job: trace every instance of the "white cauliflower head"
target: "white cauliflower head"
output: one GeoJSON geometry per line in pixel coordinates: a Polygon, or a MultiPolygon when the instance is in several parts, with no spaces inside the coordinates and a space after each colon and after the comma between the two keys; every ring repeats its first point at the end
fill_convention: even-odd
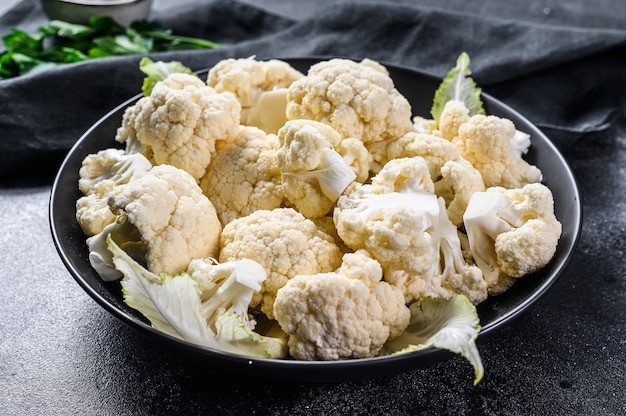
{"type": "Polygon", "coordinates": [[[218,93],[195,76],[181,73],[173,73],[155,85],[150,96],[141,98],[135,105],[128,108],[124,114],[121,127],[117,129],[116,141],[126,143],[128,152],[135,150],[142,152],[156,164],[169,164],[185,170],[197,180],[203,177],[216,151],[216,144],[221,141],[228,141],[235,137],[239,130],[240,104],[231,93],[218,93]]]}
{"type": "Polygon", "coordinates": [[[532,183],[521,188],[509,189],[498,187],[488,188],[485,192],[475,193],[470,200],[464,216],[464,221],[470,249],[478,267],[480,267],[488,284],[490,294],[499,294],[508,289],[516,279],[538,270],[547,265],[554,255],[563,228],[555,216],[552,192],[544,184],[532,183]]]}
{"type": "Polygon", "coordinates": [[[110,204],[114,213],[136,227],[146,250],[146,260],[148,269],[155,274],[165,273],[171,275],[176,275],[186,270],[191,260],[197,258],[213,257],[217,255],[221,226],[214,207],[208,198],[204,195],[196,182],[189,174],[182,170],[169,165],[160,165],[153,167],[149,173],[118,189],[112,194],[110,204]]]}
{"type": "Polygon", "coordinates": [[[354,250],[365,249],[386,269],[402,269],[416,274],[425,272],[429,268],[432,255],[432,247],[428,230],[437,219],[439,208],[436,195],[432,192],[433,184],[423,157],[391,160],[373,179],[371,184],[361,184],[355,183],[340,197],[334,210],[333,217],[338,234],[347,246],[354,250]]]}
{"type": "Polygon", "coordinates": [[[376,356],[387,341],[400,335],[409,324],[410,312],[405,304],[401,291],[382,280],[382,267],[362,249],[354,253],[345,254],[340,268],[334,272],[296,276],[278,291],[274,308],[274,315],[284,331],[289,334],[288,344],[290,353],[294,358],[302,360],[333,360],[351,358],[363,358],[376,356]]]}
{"type": "Polygon", "coordinates": [[[342,253],[332,237],[319,229],[313,222],[291,208],[279,208],[272,210],[258,210],[247,216],[236,219],[225,226],[220,238],[220,262],[234,261],[247,258],[261,264],[267,272],[267,278],[263,283],[261,290],[254,295],[250,306],[261,310],[271,319],[273,315],[273,306],[277,291],[286,284],[288,280],[299,274],[313,274],[335,270],[340,265],[342,253]]]}
{"type": "Polygon", "coordinates": [[[289,88],[287,111],[287,119],[311,119],[331,125],[344,137],[355,137],[367,143],[396,138],[412,130],[411,107],[407,99],[398,92],[386,68],[374,61],[366,59],[360,62],[337,58],[316,63],[309,70],[306,76],[294,82],[289,88]]]}
{"type": "Polygon", "coordinates": [[[225,225],[234,219],[250,214],[257,210],[269,210],[280,207],[285,197],[280,170],[276,162],[275,151],[278,141],[275,135],[268,135],[256,127],[241,126],[239,133],[236,138],[221,147],[209,166],[205,175],[200,181],[200,187],[213,203],[222,224],[225,225]]]}
{"type": "Polygon", "coordinates": [[[244,59],[224,59],[217,63],[209,72],[207,78],[207,85],[214,88],[218,92],[232,92],[240,103],[242,108],[240,122],[245,125],[258,127],[267,132],[275,134],[286,121],[287,89],[294,81],[305,76],[286,62],[275,59],[264,61],[259,61],[253,57],[244,59]]]}

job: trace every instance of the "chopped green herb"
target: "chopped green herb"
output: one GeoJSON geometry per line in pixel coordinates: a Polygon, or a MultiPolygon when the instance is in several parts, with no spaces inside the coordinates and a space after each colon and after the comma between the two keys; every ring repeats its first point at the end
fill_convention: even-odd
{"type": "Polygon", "coordinates": [[[134,54],[147,54],[153,52],[169,51],[185,49],[203,49],[220,48],[220,44],[203,39],[174,35],[171,30],[157,23],[145,21],[137,21],[126,27],[109,17],[96,16],[90,19],[89,23],[85,25],[53,20],[46,25],[39,27],[37,33],[32,34],[16,28],[3,37],[4,51],[0,52],[0,79],[6,79],[32,72],[45,70],[58,65],[111,56],[134,54]]]}

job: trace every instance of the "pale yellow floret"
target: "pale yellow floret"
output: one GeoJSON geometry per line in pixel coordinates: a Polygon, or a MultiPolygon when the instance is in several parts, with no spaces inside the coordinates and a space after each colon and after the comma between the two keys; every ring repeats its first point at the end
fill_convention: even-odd
{"type": "Polygon", "coordinates": [[[334,360],[350,358],[364,358],[376,356],[382,348],[385,342],[400,335],[409,324],[410,314],[400,290],[381,280],[382,272],[381,266],[364,251],[345,254],[340,268],[334,272],[295,276],[278,292],[274,308],[276,318],[283,330],[289,334],[289,352],[294,358],[302,360],[334,360]]]}
{"type": "Polygon", "coordinates": [[[203,177],[215,153],[218,142],[232,140],[239,131],[240,104],[231,93],[218,93],[195,76],[187,74],[175,73],[155,85],[150,96],[141,98],[133,107],[125,112],[121,127],[117,130],[116,141],[127,144],[127,151],[140,151],[155,164],[169,164],[185,170],[197,180],[203,177]]]}
{"type": "Polygon", "coordinates": [[[108,203],[109,196],[114,189],[144,175],[152,168],[152,163],[141,154],[126,154],[122,149],[108,148],[86,156],[83,160],[80,168],[78,185],[83,195],[76,201],[76,219],[87,236],[93,236],[100,233],[108,225],[114,222],[116,218],[109,208],[108,203]]]}
{"type": "Polygon", "coordinates": [[[435,185],[434,192],[445,200],[449,218],[457,226],[462,225],[462,215],[472,194],[486,189],[480,172],[467,161],[461,157],[455,146],[450,142],[440,137],[430,134],[411,132],[399,138],[391,141],[386,144],[385,150],[379,158],[380,162],[384,164],[397,158],[416,157],[422,157],[427,163],[431,178],[435,185]]]}
{"type": "Polygon", "coordinates": [[[439,125],[438,127],[439,133],[444,139],[451,141],[458,135],[458,131],[461,125],[468,121],[470,117],[469,115],[469,111],[462,101],[454,100],[449,100],[445,105],[440,116],[439,125]]]}
{"type": "Polygon", "coordinates": [[[153,167],[149,173],[116,190],[111,197],[111,206],[114,213],[125,218],[136,227],[146,248],[147,269],[156,274],[165,273],[171,275],[176,275],[186,270],[189,263],[193,258],[217,257],[221,225],[213,205],[203,193],[193,177],[183,170],[166,164],[153,167]]]}
{"type": "Polygon", "coordinates": [[[221,235],[219,261],[224,262],[247,258],[261,264],[267,272],[267,278],[263,283],[261,290],[254,295],[250,306],[259,309],[269,317],[273,318],[273,306],[277,291],[286,284],[288,280],[299,274],[308,275],[335,270],[340,264],[342,253],[332,237],[319,229],[316,224],[291,208],[279,208],[272,210],[258,210],[247,216],[236,219],[225,226],[221,235]]]}
{"type": "Polygon", "coordinates": [[[258,127],[267,132],[275,134],[286,121],[287,89],[294,81],[305,76],[286,62],[276,59],[261,61],[252,57],[244,59],[224,59],[217,63],[209,72],[207,78],[207,85],[214,88],[218,92],[232,92],[240,103],[242,108],[240,120],[241,124],[258,127]]]}
{"type": "Polygon", "coordinates": [[[260,129],[254,127],[242,126],[237,137],[220,148],[209,167],[205,175],[200,182],[200,186],[204,193],[213,203],[222,224],[225,225],[234,219],[248,215],[257,210],[264,209],[271,209],[280,207],[285,197],[280,171],[276,162],[275,149],[279,141],[275,135],[268,135],[260,129]]]}
{"type": "Polygon", "coordinates": [[[311,119],[331,125],[344,137],[352,137],[360,139],[365,143],[387,140],[399,137],[412,129],[411,108],[407,99],[398,92],[388,72],[382,65],[370,60],[365,60],[360,63],[345,59],[332,59],[312,65],[306,76],[294,82],[289,88],[287,111],[287,119],[311,119]]]}
{"type": "Polygon", "coordinates": [[[344,139],[337,131],[327,124],[311,120],[289,120],[278,132],[279,145],[276,151],[277,164],[281,172],[287,202],[308,218],[317,218],[328,214],[338,198],[348,185],[358,178],[366,179],[369,173],[369,154],[361,142],[355,139],[344,139]]]}
{"type": "Polygon", "coordinates": [[[472,116],[467,122],[460,125],[457,136],[451,140],[462,157],[470,162],[480,173],[486,187],[501,186],[507,188],[518,188],[530,183],[540,182],[542,178],[541,171],[535,166],[530,164],[523,159],[520,152],[513,147],[511,142],[517,132],[514,125],[510,120],[493,116],[479,115],[472,116]]]}
{"type": "Polygon", "coordinates": [[[469,203],[464,218],[470,249],[478,267],[482,270],[492,296],[505,291],[519,278],[545,267],[555,254],[562,227],[554,213],[554,203],[552,193],[544,184],[534,183],[520,188],[508,189],[501,187],[495,187],[474,194],[469,203]]]}

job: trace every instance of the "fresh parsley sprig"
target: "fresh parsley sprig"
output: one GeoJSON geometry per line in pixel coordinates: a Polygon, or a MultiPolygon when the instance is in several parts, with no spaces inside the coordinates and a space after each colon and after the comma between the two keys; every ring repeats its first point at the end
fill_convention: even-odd
{"type": "Polygon", "coordinates": [[[47,25],[39,27],[37,33],[29,33],[16,28],[2,38],[5,50],[0,53],[0,79],[6,79],[64,64],[111,56],[189,49],[206,49],[219,48],[220,44],[203,39],[176,35],[169,29],[160,24],[146,21],[136,21],[127,27],[120,24],[110,17],[98,16],[90,19],[87,25],[76,24],[52,19],[47,25]]]}

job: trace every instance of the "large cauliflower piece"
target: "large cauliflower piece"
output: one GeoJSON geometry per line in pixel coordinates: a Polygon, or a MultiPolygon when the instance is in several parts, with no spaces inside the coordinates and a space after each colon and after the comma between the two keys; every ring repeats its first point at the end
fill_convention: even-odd
{"type": "Polygon", "coordinates": [[[446,104],[440,123],[440,128],[451,141],[461,156],[472,164],[480,173],[486,187],[501,186],[507,188],[518,188],[530,183],[540,182],[542,178],[541,171],[535,166],[530,164],[523,159],[522,155],[527,149],[519,146],[518,133],[512,121],[492,115],[477,114],[468,118],[465,107],[453,101],[446,104]]]}
{"type": "Polygon", "coordinates": [[[500,187],[489,188],[484,192],[474,194],[469,203],[464,218],[470,250],[478,266],[482,270],[489,289],[489,293],[493,295],[501,293],[508,289],[516,279],[543,268],[554,256],[561,233],[562,226],[555,216],[552,192],[544,184],[532,183],[521,188],[507,189],[500,187]]]}
{"type": "Polygon", "coordinates": [[[112,195],[110,201],[111,210],[118,216],[118,221],[127,221],[136,227],[146,250],[147,267],[152,273],[161,274],[176,275],[186,270],[192,259],[217,256],[221,225],[213,205],[203,193],[193,177],[184,171],[169,165],[159,165],[151,169],[149,173],[117,189],[112,195]]]}
{"type": "Polygon", "coordinates": [[[289,334],[288,346],[292,357],[302,360],[330,360],[373,357],[377,355],[386,341],[400,335],[409,324],[410,312],[406,305],[401,291],[382,280],[382,268],[364,249],[353,253],[345,254],[340,268],[334,272],[309,275],[299,275],[288,281],[286,285],[278,291],[274,308],[274,314],[281,327],[289,334]]]}
{"type": "Polygon", "coordinates": [[[244,59],[224,59],[217,63],[209,72],[207,78],[207,85],[214,88],[218,92],[232,92],[240,103],[242,108],[241,115],[241,124],[258,127],[267,132],[275,134],[286,121],[287,89],[294,81],[305,76],[286,62],[275,59],[260,62],[252,57],[244,59]]]}
{"type": "Polygon", "coordinates": [[[257,210],[269,210],[280,207],[285,197],[280,171],[276,163],[275,148],[278,143],[277,137],[272,134],[267,135],[264,131],[254,127],[242,126],[237,137],[223,146],[213,159],[205,175],[200,182],[200,187],[213,203],[223,226],[237,218],[248,215],[257,210]]]}
{"type": "Polygon", "coordinates": [[[117,130],[116,141],[126,143],[128,153],[137,151],[142,153],[156,164],[169,164],[185,170],[197,180],[203,177],[216,151],[216,143],[233,139],[238,134],[241,106],[232,93],[218,93],[195,76],[181,73],[172,73],[164,80],[156,84],[150,96],[141,98],[137,103],[126,110],[123,117],[122,124],[117,130]]]}
{"type": "Polygon", "coordinates": [[[294,82],[289,88],[287,110],[287,119],[311,119],[331,125],[344,137],[355,137],[366,143],[398,138],[412,129],[411,108],[407,99],[398,92],[386,68],[374,61],[366,59],[360,62],[337,58],[317,63],[310,68],[306,76],[294,82]]]}
{"type": "Polygon", "coordinates": [[[354,250],[365,249],[386,269],[400,269],[417,274],[425,272],[430,266],[433,251],[428,230],[436,220],[439,210],[439,206],[427,165],[422,157],[393,159],[373,178],[371,184],[353,183],[339,199],[333,213],[333,217],[338,234],[347,246],[354,250]]]}
{"type": "Polygon", "coordinates": [[[258,308],[270,318],[273,318],[273,306],[277,291],[286,284],[288,280],[299,274],[308,275],[335,270],[341,263],[342,253],[332,237],[319,229],[313,222],[291,208],[279,208],[272,210],[258,210],[247,216],[233,220],[225,226],[221,235],[219,261],[224,262],[246,259],[254,260],[263,266],[268,275],[259,292],[253,296],[250,307],[258,308]]]}

